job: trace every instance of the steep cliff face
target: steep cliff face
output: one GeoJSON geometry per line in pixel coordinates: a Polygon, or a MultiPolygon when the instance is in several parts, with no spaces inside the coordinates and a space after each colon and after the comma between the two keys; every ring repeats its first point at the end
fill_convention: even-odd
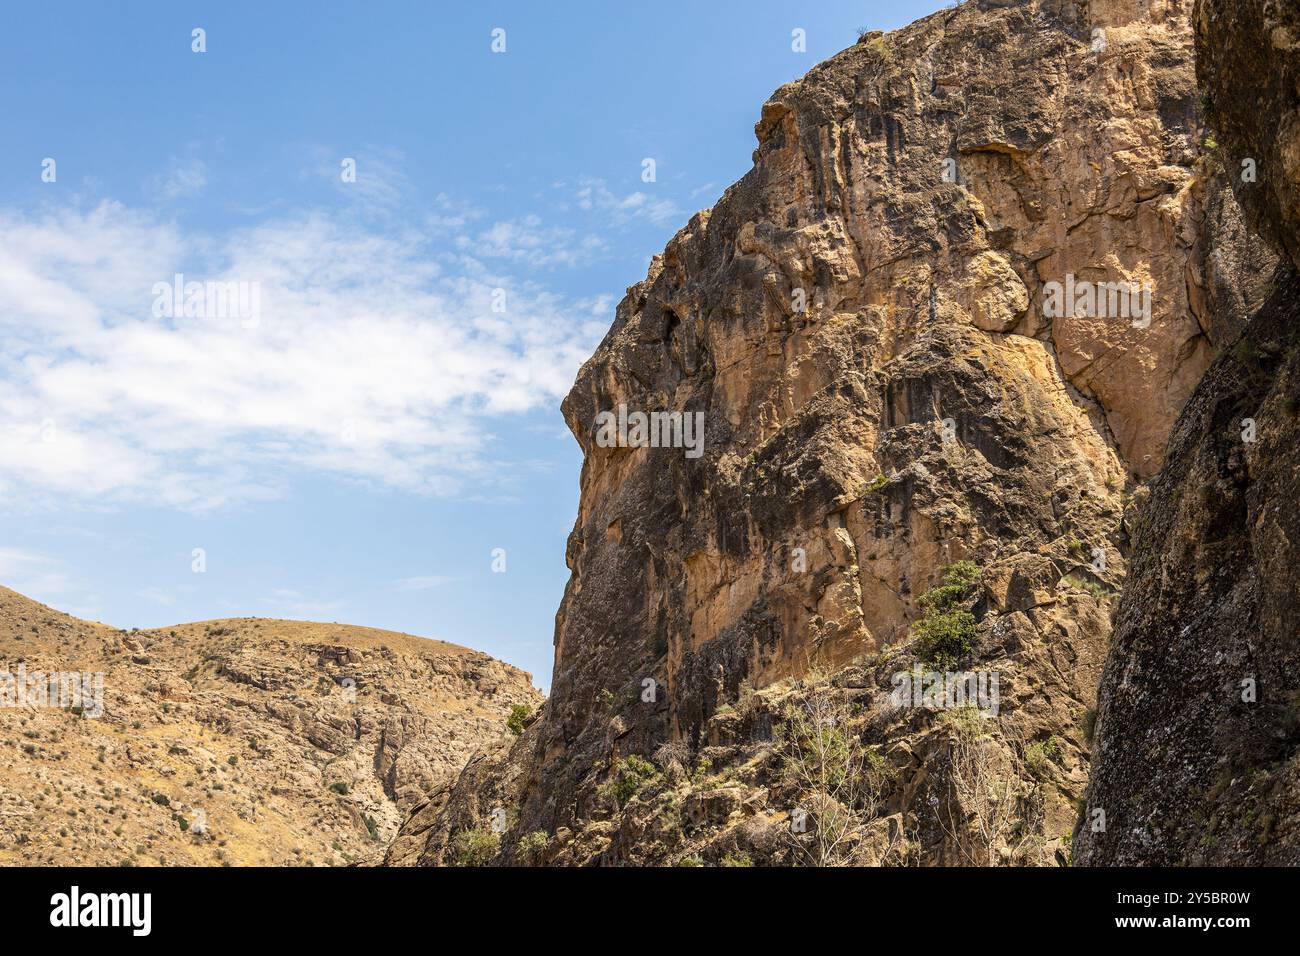
{"type": "Polygon", "coordinates": [[[1300,259],[1300,4],[1257,0],[1199,0],[1196,11],[1197,68],[1225,164],[1252,225],[1291,260],[1279,269],[1272,297],[1236,334],[1200,384],[1179,421],[1135,538],[1133,568],[1125,588],[1100,695],[1097,755],[1079,842],[1082,859],[1090,864],[1300,864],[1300,514],[1300,283],[1293,268],[1300,259]]]}
{"type": "Polygon", "coordinates": [[[761,110],[753,170],[678,233],[619,305],[613,326],[563,405],[584,454],[580,511],[567,550],[572,576],[557,618],[554,687],[545,712],[510,749],[484,755],[406,824],[390,861],[438,863],[497,806],[513,814],[498,861],[538,858],[558,863],[799,859],[793,819],[813,797],[797,782],[799,729],[812,713],[845,730],[872,771],[871,798],[844,842],[872,861],[1045,863],[1065,856],[1089,760],[1085,729],[1109,635],[1111,601],[1125,573],[1130,498],[1158,468],[1173,421],[1213,356],[1220,334],[1257,303],[1263,253],[1249,248],[1234,203],[1202,153],[1187,3],[966,3],[888,35],[873,34],[775,93],[761,110]],[[915,666],[996,673],[1001,716],[971,724],[889,700],[895,674],[915,666]],[[700,415],[704,447],[612,447],[601,436],[602,412],[700,415]],[[947,600],[969,617],[942,654],[912,626],[947,600]],[[955,562],[971,562],[979,578],[921,598],[955,562]],[[985,807],[970,777],[995,769],[1003,804],[985,807]],[[1056,293],[1098,288],[1109,305],[1059,304],[1056,293]]]}
{"type": "Polygon", "coordinates": [[[337,865],[379,858],[413,806],[459,771],[473,752],[507,736],[506,721],[514,705],[534,707],[542,700],[525,672],[460,646],[387,631],[333,624],[242,618],[130,633],[74,618],[0,588],[0,865],[337,865]],[[100,700],[48,699],[18,692],[15,680],[52,673],[99,674],[100,700]]]}

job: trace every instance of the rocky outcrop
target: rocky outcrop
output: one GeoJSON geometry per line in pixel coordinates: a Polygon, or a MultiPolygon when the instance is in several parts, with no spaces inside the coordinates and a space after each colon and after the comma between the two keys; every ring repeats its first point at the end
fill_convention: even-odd
{"type": "Polygon", "coordinates": [[[857,44],[776,92],[761,110],[753,170],[678,233],[619,305],[613,326],[563,405],[584,454],[580,510],[566,553],[572,574],[557,620],[553,691],[545,713],[513,745],[485,754],[411,818],[389,862],[796,862],[811,852],[796,823],[810,805],[817,827],[851,810],[850,861],[1055,863],[1065,859],[1087,771],[1090,713],[1141,484],[1159,469],[1172,425],[1236,314],[1257,306],[1261,253],[1250,248],[1230,194],[1203,153],[1187,4],[968,3],[857,44]],[[971,722],[893,698],[899,672],[958,667],[999,677],[999,717],[971,722]],[[809,715],[827,712],[871,782],[871,797],[813,794],[798,782],[809,715]],[[661,418],[653,440],[638,446],[635,415],[661,412],[701,422],[702,448],[661,418]],[[510,824],[489,855],[466,852],[498,809],[510,824]],[[951,629],[953,655],[943,658],[920,620],[951,629]],[[952,565],[979,573],[975,584],[943,584],[952,565]],[[989,773],[997,778],[998,806],[981,804],[989,773]]]}
{"type": "Polygon", "coordinates": [[[379,860],[402,822],[427,794],[458,774],[472,754],[504,737],[512,706],[536,707],[542,699],[526,674],[487,656],[452,644],[369,628],[248,618],[127,632],[72,618],[0,587],[0,863],[79,865],[335,865],[379,860]],[[11,675],[33,676],[55,672],[100,674],[102,713],[92,701],[16,699],[11,675]]]}
{"type": "Polygon", "coordinates": [[[1293,268],[1300,246],[1300,95],[1295,84],[1300,75],[1300,5],[1259,0],[1199,0],[1195,14],[1198,68],[1224,164],[1253,226],[1289,258],[1267,303],[1244,324],[1199,385],[1181,417],[1135,535],[1133,560],[1100,693],[1097,755],[1078,841],[1081,858],[1089,864],[1300,864],[1300,602],[1300,521],[1295,504],[1300,495],[1300,286],[1293,268]]]}

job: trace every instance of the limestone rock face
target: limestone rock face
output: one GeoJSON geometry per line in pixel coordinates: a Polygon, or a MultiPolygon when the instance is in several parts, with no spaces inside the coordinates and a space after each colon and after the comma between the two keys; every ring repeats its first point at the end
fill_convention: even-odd
{"type": "Polygon", "coordinates": [[[335,865],[379,860],[400,824],[427,794],[458,773],[473,753],[507,735],[506,719],[513,705],[537,706],[542,700],[527,674],[480,653],[452,644],[369,628],[244,618],[128,633],[64,615],[0,586],[0,673],[101,672],[104,712],[43,706],[28,700],[0,708],[0,863],[76,865],[335,865]]]}
{"type": "MultiPolygon", "coordinates": [[[[1295,687],[1300,658],[1300,417],[1300,281],[1286,262],[1267,303],[1244,324],[1200,383],[1180,419],[1135,535],[1133,568],[1124,592],[1100,694],[1098,744],[1081,831],[1076,839],[1081,858],[1089,864],[1300,864],[1300,698],[1295,687]]],[[[1198,71],[1235,190],[1259,231],[1294,261],[1300,245],[1296,200],[1300,179],[1293,134],[1300,111],[1296,3],[1200,0],[1196,12],[1198,71]],[[1241,178],[1241,158],[1256,158],[1258,179],[1241,178]]]]}
{"type": "Polygon", "coordinates": [[[1050,863],[1062,858],[1087,773],[1087,716],[1110,631],[1110,603],[1127,569],[1129,496],[1159,468],[1172,424],[1219,344],[1213,315],[1258,304],[1250,251],[1230,194],[1202,154],[1187,5],[1174,2],[1048,3],[964,3],[888,35],[872,34],[773,95],[760,111],[753,170],[677,233],[619,305],[612,327],[562,406],[584,453],[580,509],[566,554],[572,574],[557,620],[553,691],[545,713],[519,740],[478,759],[451,789],[438,791],[399,836],[391,862],[447,863],[458,833],[479,829],[493,806],[514,814],[495,859],[521,863],[523,838],[540,832],[553,863],[715,861],[733,852],[770,862],[786,861],[793,800],[773,730],[813,695],[802,676],[811,669],[835,673],[825,693],[852,704],[854,725],[888,767],[878,819],[853,839],[871,859],[890,857],[871,841],[897,836],[919,862],[972,862],[952,836],[969,825],[953,815],[957,736],[935,713],[886,706],[891,677],[919,662],[911,627],[945,566],[966,558],[982,568],[982,583],[969,600],[980,644],[961,664],[1001,675],[1001,728],[977,747],[1013,777],[1019,831],[985,848],[995,861],[1050,863]],[[602,412],[701,415],[703,450],[598,442],[602,412]],[[1111,289],[1109,306],[1051,305],[1054,289],[1111,289]],[[633,758],[651,761],[655,778],[625,801],[618,789],[640,772],[633,758]],[[700,788],[743,788],[707,801],[700,788]],[[664,825],[688,809],[682,829],[664,825]]]}

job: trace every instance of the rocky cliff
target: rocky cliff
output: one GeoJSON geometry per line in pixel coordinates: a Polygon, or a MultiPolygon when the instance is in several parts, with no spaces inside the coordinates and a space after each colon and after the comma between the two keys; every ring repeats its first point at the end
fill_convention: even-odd
{"type": "Polygon", "coordinates": [[[774,94],[761,110],[753,168],[712,209],[693,216],[620,303],[611,329],[563,405],[584,454],[580,510],[566,553],[572,575],[557,617],[552,699],[514,744],[484,754],[411,816],[391,848],[389,862],[701,863],[874,862],[1047,864],[1066,861],[1088,770],[1092,707],[1144,482],[1159,470],[1173,423],[1217,350],[1265,293],[1272,257],[1250,242],[1216,159],[1203,148],[1201,102],[1194,83],[1188,2],[967,2],[887,35],[873,33],[774,94]],[[901,674],[980,674],[998,689],[980,708],[921,705],[899,691],[901,674]],[[653,440],[639,443],[634,415],[661,412],[701,423],[702,448],[661,418],[653,440]],[[478,853],[491,814],[510,821],[501,841],[478,853]],[[611,414],[631,429],[601,433],[611,414]]]}
{"type": "Polygon", "coordinates": [[[1124,593],[1100,694],[1097,758],[1079,838],[1082,859],[1091,864],[1300,864],[1300,511],[1300,283],[1293,268],[1300,263],[1300,5],[1292,0],[1198,0],[1195,15],[1197,67],[1221,159],[1253,229],[1285,255],[1270,300],[1245,322],[1229,322],[1234,337],[1195,391],[1178,424],[1135,537],[1133,566],[1124,593]]]}
{"type": "Polygon", "coordinates": [[[507,735],[506,722],[513,706],[535,707],[542,699],[525,673],[465,647],[370,628],[246,618],[127,632],[75,619],[0,587],[0,863],[31,865],[337,865],[380,858],[405,815],[429,791],[457,773],[472,753],[507,735]],[[97,674],[102,695],[96,702],[93,676],[85,696],[74,697],[66,681],[54,698],[35,696],[37,676],[63,672],[97,674]],[[15,695],[18,675],[32,681],[31,694],[15,695]]]}

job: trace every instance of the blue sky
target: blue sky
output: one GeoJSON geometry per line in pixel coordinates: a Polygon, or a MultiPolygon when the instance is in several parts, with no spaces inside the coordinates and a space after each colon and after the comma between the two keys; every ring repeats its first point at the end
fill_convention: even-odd
{"type": "Polygon", "coordinates": [[[491,652],[549,684],[554,616],[568,575],[563,548],[576,512],[580,454],[557,409],[577,369],[609,326],[616,302],[674,231],[749,169],[755,119],[770,92],[856,40],[857,28],[890,30],[935,10],[940,3],[759,3],[102,3],[5,5],[0,22],[0,582],[61,609],[126,628],[247,614],[349,622],[434,636],[491,652]],[[160,314],[157,284],[184,281],[236,283],[256,308],[193,316],[160,314]],[[492,549],[506,549],[506,573],[492,572],[492,549]],[[806,53],[791,50],[794,29],[806,31],[806,53]],[[206,52],[192,51],[193,28],[205,30],[206,52]],[[490,49],[495,28],[505,30],[505,52],[490,49]],[[356,181],[343,182],[344,159],[355,160],[356,181]],[[644,159],[655,160],[655,181],[643,182],[644,159]],[[203,549],[206,571],[193,572],[195,548],[203,549]]]}

